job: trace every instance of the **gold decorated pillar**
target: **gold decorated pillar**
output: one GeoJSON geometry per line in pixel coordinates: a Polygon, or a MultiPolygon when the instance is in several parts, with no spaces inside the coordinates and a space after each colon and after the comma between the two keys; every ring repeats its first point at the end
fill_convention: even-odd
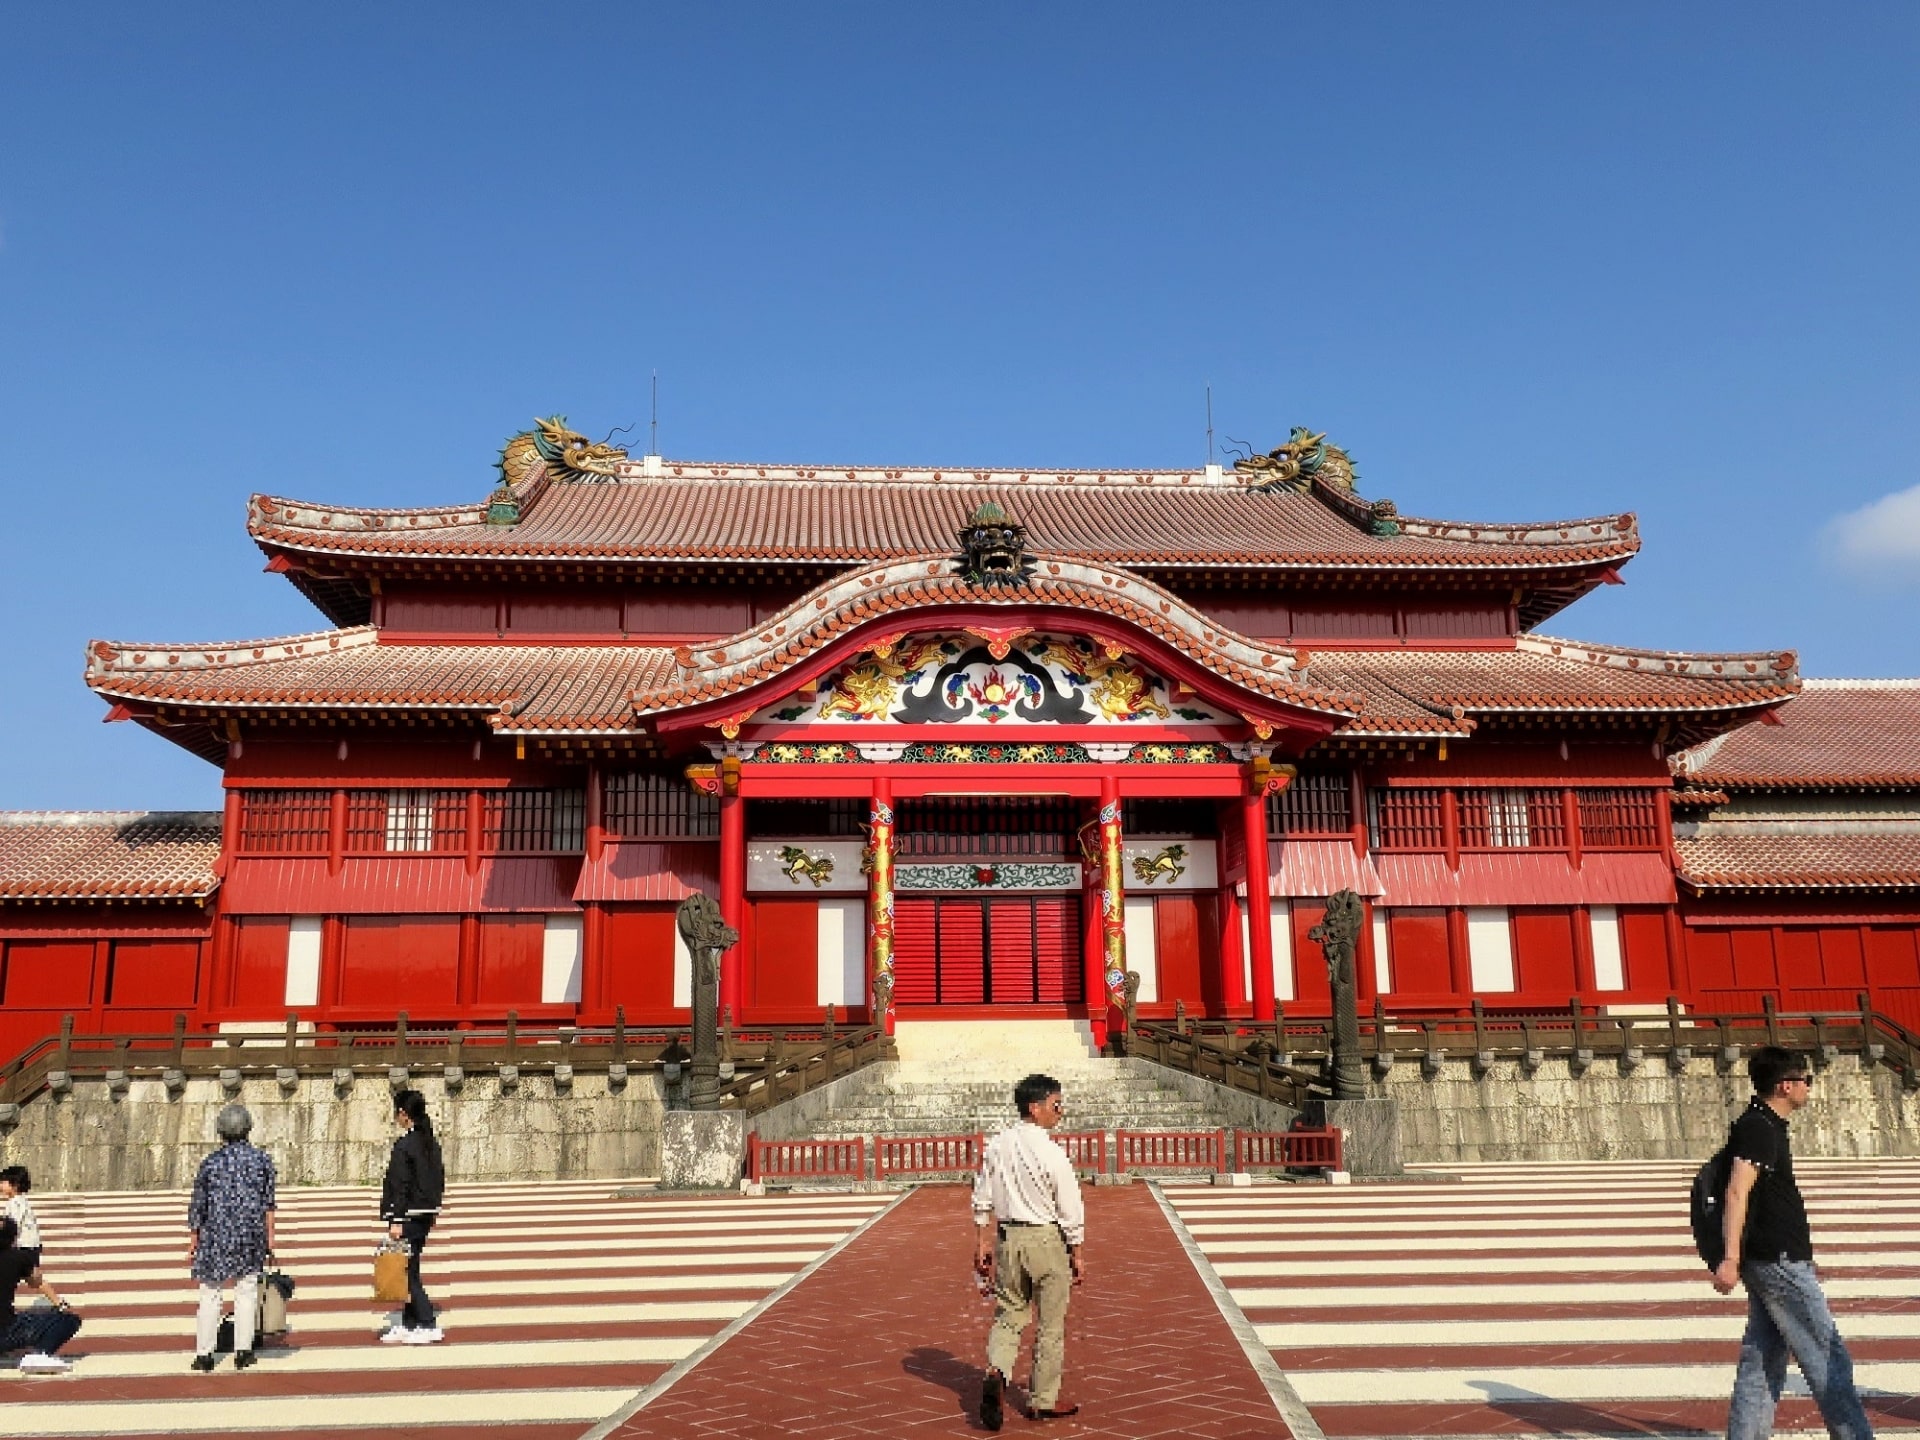
{"type": "Polygon", "coordinates": [[[868,879],[868,957],[872,1023],[883,1026],[887,1034],[893,1033],[895,1017],[893,1000],[894,898],[894,840],[895,818],[891,800],[890,780],[879,776],[873,781],[868,839],[863,862],[868,879]]]}
{"type": "Polygon", "coordinates": [[[1124,1030],[1127,974],[1124,905],[1122,806],[1115,775],[1103,775],[1098,820],[1098,904],[1103,971],[1104,1005],[1095,1008],[1095,1041],[1104,1047],[1111,1036],[1124,1030]]]}

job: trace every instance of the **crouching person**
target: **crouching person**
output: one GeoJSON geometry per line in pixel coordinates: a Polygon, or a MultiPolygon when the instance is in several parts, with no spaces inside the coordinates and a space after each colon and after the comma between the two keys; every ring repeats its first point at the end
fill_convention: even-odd
{"type": "Polygon", "coordinates": [[[81,1329],[81,1321],[44,1279],[38,1265],[38,1252],[17,1246],[18,1227],[12,1218],[0,1218],[0,1352],[26,1350],[18,1369],[30,1373],[58,1374],[70,1370],[70,1363],[56,1354],[81,1329]],[[15,1294],[22,1283],[38,1291],[54,1308],[16,1313],[15,1294]]]}

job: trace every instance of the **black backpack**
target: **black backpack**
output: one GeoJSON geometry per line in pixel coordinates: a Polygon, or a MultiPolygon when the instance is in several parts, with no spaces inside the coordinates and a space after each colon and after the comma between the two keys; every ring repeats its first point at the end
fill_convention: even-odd
{"type": "Polygon", "coordinates": [[[1709,1269],[1717,1269],[1725,1258],[1724,1201],[1730,1180],[1732,1156],[1730,1134],[1728,1142],[1698,1169],[1692,1183],[1690,1198],[1690,1223],[1697,1252],[1709,1269]]]}

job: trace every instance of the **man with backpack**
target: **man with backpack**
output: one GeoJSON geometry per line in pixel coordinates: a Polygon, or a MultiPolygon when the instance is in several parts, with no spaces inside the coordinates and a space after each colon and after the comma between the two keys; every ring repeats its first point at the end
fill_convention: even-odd
{"type": "Polygon", "coordinates": [[[1704,1169],[1696,1187],[1694,1211],[1697,1245],[1712,1270],[1713,1287],[1724,1296],[1744,1283],[1750,1308],[1731,1400],[1728,1440],[1761,1440],[1770,1435],[1789,1353],[1796,1360],[1833,1440],[1871,1440],[1872,1432],[1855,1385],[1852,1363],[1815,1274],[1806,1208],[1793,1176],[1788,1119],[1809,1102],[1812,1076],[1807,1057],[1770,1044],[1754,1051],[1747,1066],[1755,1095],[1745,1113],[1733,1123],[1725,1149],[1704,1169]],[[1712,1224],[1714,1207],[1721,1209],[1717,1237],[1712,1224]],[[1725,1197],[1721,1206],[1707,1204],[1716,1193],[1725,1197]],[[1720,1172],[1725,1174],[1724,1191],[1714,1183],[1720,1172]]]}

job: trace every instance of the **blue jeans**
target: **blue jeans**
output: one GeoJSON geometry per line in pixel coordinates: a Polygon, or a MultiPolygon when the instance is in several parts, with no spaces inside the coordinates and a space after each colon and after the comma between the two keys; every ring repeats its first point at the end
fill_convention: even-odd
{"type": "Polygon", "coordinates": [[[16,1314],[10,1325],[0,1331],[0,1352],[23,1350],[33,1353],[54,1354],[81,1329],[81,1318],[67,1311],[34,1309],[16,1314]]]}
{"type": "Polygon", "coordinates": [[[1749,1298],[1749,1319],[1742,1343],[1729,1414],[1728,1440],[1764,1440],[1771,1434],[1776,1405],[1782,1389],[1789,1352],[1796,1361],[1833,1440],[1871,1440],[1872,1433],[1855,1386],[1852,1362],[1810,1262],[1784,1260],[1776,1262],[1744,1262],[1739,1269],[1749,1298]]]}

